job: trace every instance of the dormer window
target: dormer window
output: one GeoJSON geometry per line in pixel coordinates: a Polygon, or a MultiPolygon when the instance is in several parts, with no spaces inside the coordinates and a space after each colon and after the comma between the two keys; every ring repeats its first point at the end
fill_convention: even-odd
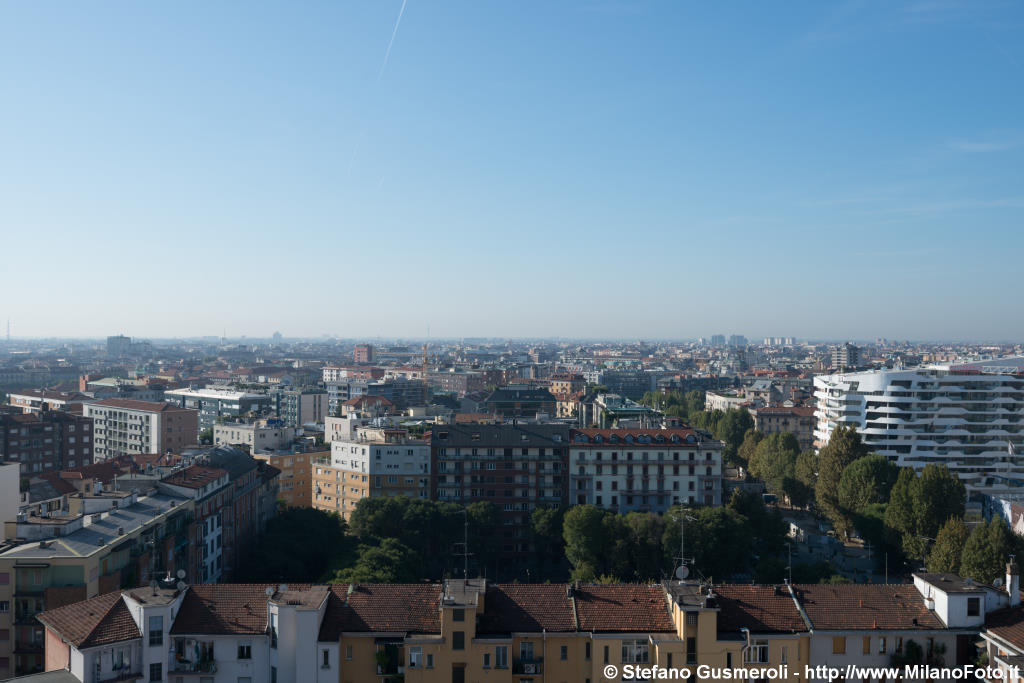
{"type": "Polygon", "coordinates": [[[968,597],[967,600],[967,616],[971,617],[975,617],[980,616],[980,598],[976,597],[968,597]]]}

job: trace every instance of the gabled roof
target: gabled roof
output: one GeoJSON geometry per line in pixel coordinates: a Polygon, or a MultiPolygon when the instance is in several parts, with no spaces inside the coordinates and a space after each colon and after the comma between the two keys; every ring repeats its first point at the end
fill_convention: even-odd
{"type": "Polygon", "coordinates": [[[342,632],[367,632],[440,633],[440,603],[442,587],[436,584],[353,584],[351,594],[349,584],[331,585],[326,613],[322,622],[318,640],[322,642],[336,642],[342,632]]]}
{"type": "Polygon", "coordinates": [[[793,586],[800,602],[815,629],[839,629],[843,630],[870,629],[928,630],[945,628],[943,622],[925,606],[923,598],[912,584],[850,584],[842,585],[820,584],[806,584],[793,586]]]}
{"type": "Polygon", "coordinates": [[[540,632],[544,630],[555,632],[575,631],[576,626],[571,603],[567,595],[567,584],[498,584],[488,588],[485,598],[485,610],[478,623],[478,633],[493,634],[506,634],[516,632],[540,632]]]}
{"type": "Polygon", "coordinates": [[[719,608],[718,623],[718,631],[725,633],[739,632],[741,628],[747,628],[753,633],[786,633],[808,630],[786,586],[752,585],[718,585],[713,589],[717,597],[715,605],[719,608]]]}
{"type": "MultiPolygon", "coordinates": [[[[266,632],[268,614],[266,589],[270,587],[276,590],[277,586],[269,584],[209,584],[190,586],[182,601],[181,607],[171,629],[171,634],[203,635],[258,635],[266,632]]],[[[300,590],[308,586],[294,585],[295,590],[300,590]]]]}
{"type": "Polygon", "coordinates": [[[81,649],[141,638],[141,634],[119,592],[110,593],[40,613],[37,617],[42,623],[77,648],[81,649]]]}
{"type": "Polygon", "coordinates": [[[581,587],[574,592],[580,630],[592,632],[673,632],[675,628],[669,614],[665,595],[660,585],[640,585],[621,584],[617,585],[590,585],[581,587]]]}
{"type": "Polygon", "coordinates": [[[1024,607],[1018,605],[1017,607],[1005,608],[991,612],[986,617],[986,632],[999,638],[1011,644],[1020,650],[1024,650],[1024,607]]]}

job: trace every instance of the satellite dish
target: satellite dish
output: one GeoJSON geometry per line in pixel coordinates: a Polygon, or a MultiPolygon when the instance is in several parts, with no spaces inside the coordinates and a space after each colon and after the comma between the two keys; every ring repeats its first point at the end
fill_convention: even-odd
{"type": "Polygon", "coordinates": [[[177,589],[179,590],[183,590],[186,588],[186,584],[182,581],[177,582],[177,589]]]}
{"type": "Polygon", "coordinates": [[[1003,581],[1001,578],[997,578],[993,580],[993,586],[999,589],[1002,585],[1003,581]]]}
{"type": "Polygon", "coordinates": [[[686,579],[689,574],[689,568],[685,565],[680,565],[675,571],[675,575],[677,579],[682,580],[686,579]]]}
{"type": "Polygon", "coordinates": [[[158,581],[154,579],[149,582],[149,586],[154,589],[158,587],[158,581]]]}
{"type": "Polygon", "coordinates": [[[177,578],[181,579],[185,579],[186,573],[184,569],[179,569],[176,573],[177,578]]]}
{"type": "Polygon", "coordinates": [[[285,592],[288,591],[288,585],[286,584],[282,584],[278,587],[281,592],[285,592]]]}
{"type": "Polygon", "coordinates": [[[271,587],[267,587],[265,591],[265,594],[269,597],[273,595],[274,591],[275,590],[271,587]]]}

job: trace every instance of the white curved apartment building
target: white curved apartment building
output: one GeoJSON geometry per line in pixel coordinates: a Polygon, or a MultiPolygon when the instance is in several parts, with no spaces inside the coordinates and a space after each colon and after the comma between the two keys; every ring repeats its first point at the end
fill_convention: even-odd
{"type": "Polygon", "coordinates": [[[1006,478],[1024,479],[1024,356],[926,366],[907,370],[881,370],[818,376],[814,380],[817,403],[814,437],[817,448],[825,445],[837,424],[853,425],[870,448],[901,465],[920,469],[932,462],[942,463],[958,474],[969,488],[992,490],[1012,487],[1006,478]]]}

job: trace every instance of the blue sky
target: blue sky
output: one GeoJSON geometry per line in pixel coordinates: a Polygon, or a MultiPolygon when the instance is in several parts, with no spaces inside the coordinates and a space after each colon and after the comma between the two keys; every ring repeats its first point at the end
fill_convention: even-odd
{"type": "Polygon", "coordinates": [[[1020,279],[1024,226],[1024,4],[986,1],[720,3],[575,0],[548,2],[407,0],[396,32],[401,2],[20,2],[0,1],[0,272],[6,288],[0,307],[15,336],[188,336],[201,334],[395,336],[482,336],[693,337],[721,332],[825,338],[1018,339],[1024,337],[1020,279]]]}

